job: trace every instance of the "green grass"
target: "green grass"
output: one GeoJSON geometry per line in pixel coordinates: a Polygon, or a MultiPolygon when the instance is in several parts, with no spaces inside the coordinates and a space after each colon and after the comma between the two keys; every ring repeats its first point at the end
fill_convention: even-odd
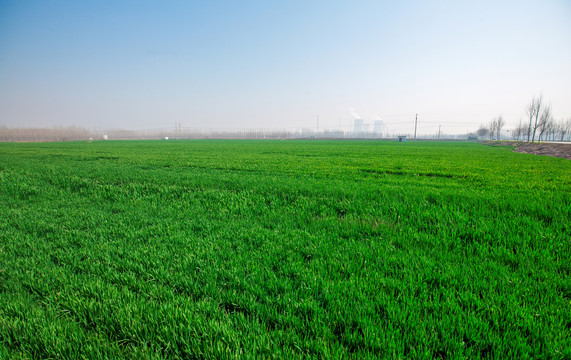
{"type": "Polygon", "coordinates": [[[469,143],[405,143],[362,141],[120,141],[112,142],[32,143],[1,143],[0,153],[0,358],[175,358],[192,359],[257,358],[571,358],[571,161],[516,153],[508,149],[469,143]]]}

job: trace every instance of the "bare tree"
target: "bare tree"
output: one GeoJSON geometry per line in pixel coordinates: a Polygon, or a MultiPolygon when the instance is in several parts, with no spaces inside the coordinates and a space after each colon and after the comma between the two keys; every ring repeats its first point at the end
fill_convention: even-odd
{"type": "Polygon", "coordinates": [[[551,119],[551,124],[548,129],[548,133],[546,137],[546,139],[548,139],[552,141],[555,141],[557,137],[561,130],[561,124],[556,122],[554,118],[551,119]]]}
{"type": "Polygon", "coordinates": [[[571,133],[571,118],[566,119],[568,120],[561,120],[560,124],[559,125],[559,131],[561,135],[561,141],[564,141],[566,135],[570,133],[571,133]]]}
{"type": "Polygon", "coordinates": [[[532,144],[534,141],[536,131],[540,114],[543,107],[543,99],[542,95],[537,96],[539,97],[534,97],[530,102],[526,108],[526,114],[529,119],[529,124],[527,138],[527,142],[530,142],[530,135],[532,144]]]}
{"type": "Polygon", "coordinates": [[[515,140],[524,140],[528,132],[528,128],[524,123],[523,124],[521,118],[518,125],[512,132],[512,138],[515,140]]]}
{"type": "Polygon", "coordinates": [[[521,129],[520,124],[516,128],[515,127],[511,133],[513,141],[514,140],[519,140],[519,139],[521,135],[521,129]]]}
{"type": "Polygon", "coordinates": [[[483,138],[487,136],[489,133],[489,129],[482,125],[481,125],[479,129],[476,132],[476,133],[479,138],[483,138]]]}
{"type": "Polygon", "coordinates": [[[563,122],[555,122],[554,120],[551,135],[551,139],[554,140],[556,140],[563,130],[563,122]]]}
{"type": "Polygon", "coordinates": [[[496,122],[496,139],[499,140],[501,139],[501,131],[504,126],[505,126],[505,122],[502,116],[501,115],[495,120],[496,122]]]}
{"type": "Polygon", "coordinates": [[[492,140],[494,139],[494,135],[496,135],[497,123],[496,119],[494,118],[490,123],[488,127],[489,131],[489,139],[492,140]]]}
{"type": "Polygon", "coordinates": [[[501,131],[505,124],[505,120],[504,122],[502,115],[498,117],[492,119],[488,126],[488,131],[487,135],[489,135],[489,139],[492,140],[497,139],[495,140],[500,140],[501,138],[501,131]]]}
{"type": "Polygon", "coordinates": [[[550,130],[553,126],[553,119],[551,111],[551,105],[547,105],[542,108],[541,113],[539,117],[539,120],[534,130],[534,134],[536,129],[540,132],[539,133],[538,138],[538,142],[540,142],[542,137],[544,133],[549,133],[550,130]]]}

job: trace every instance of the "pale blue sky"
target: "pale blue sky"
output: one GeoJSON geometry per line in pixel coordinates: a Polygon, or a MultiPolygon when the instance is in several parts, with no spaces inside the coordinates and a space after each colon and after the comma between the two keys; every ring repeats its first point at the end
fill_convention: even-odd
{"type": "Polygon", "coordinates": [[[540,92],[551,101],[556,119],[571,117],[571,0],[526,1],[216,1],[5,1],[0,2],[0,125],[33,127],[74,124],[91,128],[121,128],[140,129],[173,128],[176,121],[186,128],[218,129],[227,128],[314,128],[318,114],[321,128],[351,128],[351,108],[369,122],[381,117],[390,132],[412,132],[415,113],[419,113],[419,133],[435,133],[441,124],[443,132],[465,132],[502,114],[510,127],[519,121],[529,100],[540,92]]]}

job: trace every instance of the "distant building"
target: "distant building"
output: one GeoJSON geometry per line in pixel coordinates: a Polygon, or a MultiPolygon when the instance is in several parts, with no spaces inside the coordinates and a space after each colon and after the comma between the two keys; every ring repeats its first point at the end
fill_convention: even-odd
{"type": "Polygon", "coordinates": [[[374,126],[373,131],[375,135],[381,135],[383,130],[383,124],[381,120],[377,120],[375,121],[374,122],[374,126]]]}
{"type": "Polygon", "coordinates": [[[354,119],[354,127],[353,132],[356,134],[361,134],[363,131],[363,119],[354,119]]]}
{"type": "Polygon", "coordinates": [[[398,142],[406,142],[406,136],[398,136],[398,142]]]}

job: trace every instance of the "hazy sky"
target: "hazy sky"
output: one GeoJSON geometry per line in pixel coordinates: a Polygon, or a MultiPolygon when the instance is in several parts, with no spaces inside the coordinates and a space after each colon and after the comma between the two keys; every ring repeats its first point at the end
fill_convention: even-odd
{"type": "Polygon", "coordinates": [[[535,94],[551,100],[555,119],[571,118],[571,0],[504,1],[316,1],[308,0],[268,1],[86,1],[5,0],[0,2],[0,125],[33,127],[74,124],[91,128],[168,129],[180,122],[184,128],[315,128],[318,115],[320,128],[351,128],[353,116],[350,108],[369,123],[381,118],[390,132],[412,132],[415,114],[419,113],[419,133],[436,133],[440,124],[443,132],[467,132],[501,114],[511,127],[524,116],[524,107],[535,94]]]}

